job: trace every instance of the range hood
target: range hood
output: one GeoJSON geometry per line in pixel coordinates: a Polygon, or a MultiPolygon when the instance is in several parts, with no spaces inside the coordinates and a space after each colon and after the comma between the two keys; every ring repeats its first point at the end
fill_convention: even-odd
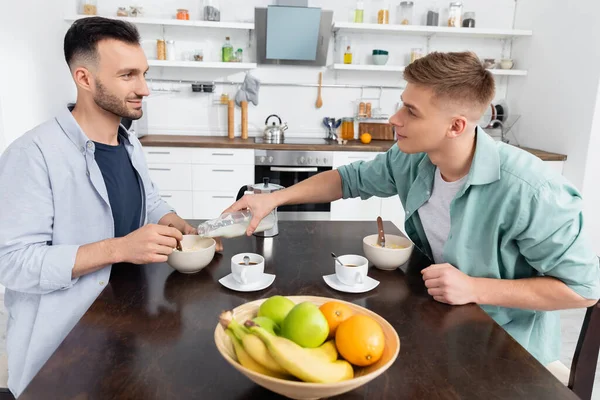
{"type": "Polygon", "coordinates": [[[255,8],[255,29],[257,41],[257,64],[293,65],[308,66],[326,66],[328,50],[332,30],[333,16],[333,11],[323,10],[319,8],[296,6],[282,6],[278,5],[264,8],[255,8]]]}

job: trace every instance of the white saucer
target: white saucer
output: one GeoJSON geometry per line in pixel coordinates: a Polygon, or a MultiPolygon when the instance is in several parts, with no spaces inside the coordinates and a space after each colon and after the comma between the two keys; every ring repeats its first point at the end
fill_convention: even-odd
{"type": "Polygon", "coordinates": [[[268,287],[273,283],[275,279],[275,275],[265,273],[258,282],[255,282],[251,284],[243,285],[237,282],[234,278],[232,274],[230,274],[220,279],[219,282],[220,283],[227,288],[236,291],[245,292],[249,292],[262,290],[268,287]]]}
{"type": "Polygon", "coordinates": [[[335,274],[330,275],[322,276],[327,285],[336,290],[349,293],[363,293],[372,290],[378,286],[380,282],[368,276],[365,277],[365,281],[362,285],[358,285],[352,286],[346,285],[340,282],[335,274]]]}

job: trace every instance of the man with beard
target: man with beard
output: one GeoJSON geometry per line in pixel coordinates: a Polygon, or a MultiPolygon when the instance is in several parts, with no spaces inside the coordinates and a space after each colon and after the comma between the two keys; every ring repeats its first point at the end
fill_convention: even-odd
{"type": "Polygon", "coordinates": [[[57,117],[35,128],[18,139],[7,149],[0,160],[0,281],[6,288],[5,303],[9,313],[7,339],[9,375],[8,387],[16,396],[20,394],[108,283],[112,265],[119,263],[143,264],[164,262],[184,234],[195,233],[195,229],[178,216],[161,198],[150,178],[141,145],[120,123],[122,117],[134,120],[142,117],[142,98],[149,95],[145,77],[148,67],[136,28],[128,23],[96,17],[76,21],[66,34],[64,41],[65,58],[77,87],[77,101],[74,107],[65,108],[57,117]]]}

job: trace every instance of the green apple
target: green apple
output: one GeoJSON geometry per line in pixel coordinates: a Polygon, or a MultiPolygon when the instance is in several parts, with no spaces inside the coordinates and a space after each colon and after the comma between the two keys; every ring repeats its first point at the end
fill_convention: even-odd
{"type": "Polygon", "coordinates": [[[281,329],[280,335],[288,339],[305,348],[316,348],[323,344],[329,335],[329,328],[327,320],[317,306],[310,302],[305,302],[297,305],[290,311],[284,320],[281,329]]]}
{"type": "Polygon", "coordinates": [[[277,335],[280,329],[278,325],[270,319],[266,317],[262,316],[258,316],[260,317],[255,317],[252,321],[259,325],[261,327],[266,330],[270,333],[274,335],[277,335]]]}
{"type": "Polygon", "coordinates": [[[259,317],[263,316],[268,318],[275,323],[278,327],[282,326],[283,321],[293,307],[294,309],[295,303],[285,297],[277,295],[271,297],[261,304],[258,311],[258,315],[259,317]]]}

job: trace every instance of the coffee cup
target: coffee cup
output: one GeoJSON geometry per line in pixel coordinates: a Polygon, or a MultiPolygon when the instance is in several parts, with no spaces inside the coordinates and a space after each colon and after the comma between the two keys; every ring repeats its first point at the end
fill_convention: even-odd
{"type": "Polygon", "coordinates": [[[338,280],[345,285],[352,286],[361,285],[365,282],[368,272],[368,260],[364,257],[356,255],[342,255],[337,258],[345,265],[341,265],[335,260],[335,273],[338,280]]]}
{"type": "Polygon", "coordinates": [[[242,285],[250,285],[259,282],[264,273],[264,258],[260,255],[252,253],[241,253],[232,257],[231,262],[231,272],[235,281],[242,285]]]}

